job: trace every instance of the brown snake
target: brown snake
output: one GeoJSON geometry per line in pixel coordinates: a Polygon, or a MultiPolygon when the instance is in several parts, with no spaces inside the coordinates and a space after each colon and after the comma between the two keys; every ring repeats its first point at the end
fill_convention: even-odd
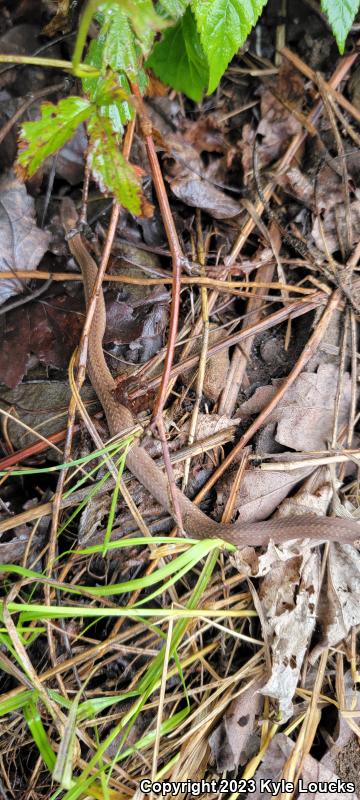
{"type": "MultiPolygon", "coordinates": [[[[265,545],[271,539],[276,543],[298,538],[352,542],[360,537],[360,531],[356,522],[348,519],[311,516],[299,516],[269,520],[264,522],[221,524],[210,519],[179,490],[177,491],[184,530],[187,534],[198,539],[218,537],[239,547],[251,545],[256,546],[265,545]]],[[[115,436],[134,426],[134,420],[130,411],[114,399],[115,382],[105,361],[102,344],[106,321],[105,303],[102,292],[100,292],[89,335],[87,369],[91,382],[104,410],[111,436],[115,436]]],[[[135,444],[129,451],[125,462],[130,471],[167,512],[173,516],[173,512],[167,478],[141,445],[135,444]]],[[[86,302],[88,304],[97,275],[97,266],[83,242],[80,233],[74,232],[68,240],[70,250],[81,269],[83,278],[86,302]]],[[[74,231],[77,221],[77,214],[74,204],[68,197],[62,201],[61,214],[63,226],[68,234],[74,231]]]]}

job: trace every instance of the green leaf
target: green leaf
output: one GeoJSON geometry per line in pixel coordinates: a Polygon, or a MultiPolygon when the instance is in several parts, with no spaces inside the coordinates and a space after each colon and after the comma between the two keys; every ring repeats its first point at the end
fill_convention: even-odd
{"type": "MultiPolygon", "coordinates": [[[[133,108],[128,101],[116,97],[119,92],[115,92],[111,102],[110,96],[106,97],[107,83],[107,78],[97,78],[84,79],[83,84],[84,91],[89,95],[90,99],[98,105],[102,115],[108,117],[111,121],[113,130],[121,136],[124,130],[124,126],[131,120],[134,114],[133,108]]],[[[102,55],[101,49],[102,45],[97,41],[93,40],[90,46],[87,58],[94,61],[102,55]]],[[[116,77],[118,85],[125,94],[130,94],[130,88],[125,73],[118,73],[116,77]]]]}
{"type": "Polygon", "coordinates": [[[160,16],[155,11],[151,0],[107,0],[101,3],[98,10],[103,17],[111,15],[115,18],[118,15],[127,18],[135,34],[145,56],[148,54],[152,44],[154,33],[162,29],[167,26],[167,22],[160,16]]]}
{"type": "Polygon", "coordinates": [[[82,83],[84,91],[88,94],[91,100],[101,106],[101,113],[110,119],[113,129],[122,137],[124,127],[133,117],[134,112],[130,103],[120,97],[115,85],[115,81],[125,94],[130,95],[130,88],[128,78],[144,88],[146,84],[146,77],[141,65],[141,50],[135,39],[127,17],[116,0],[108,3],[102,3],[100,7],[101,13],[96,14],[101,26],[98,37],[91,41],[86,58],[84,62],[101,70],[101,77],[83,79],[82,83]],[[114,95],[111,102],[110,94],[107,100],[103,102],[106,83],[109,79],[108,74],[108,69],[112,70],[114,85],[114,95]]]}
{"type": "Polygon", "coordinates": [[[230,61],[238,50],[244,43],[252,28],[255,24],[267,0],[192,0],[191,5],[196,19],[202,45],[209,63],[209,72],[208,95],[215,90],[230,61]]]}
{"type": "Polygon", "coordinates": [[[73,699],[70,708],[67,720],[63,730],[63,734],[59,746],[55,765],[53,769],[52,776],[53,780],[59,783],[64,790],[69,790],[73,783],[72,777],[74,758],[74,753],[77,740],[76,735],[76,721],[79,701],[83,690],[81,688],[73,699]]]}
{"type": "Polygon", "coordinates": [[[133,167],[124,158],[119,148],[117,138],[108,119],[94,114],[88,122],[88,131],[90,138],[90,142],[88,154],[88,164],[95,179],[103,192],[113,194],[118,203],[135,215],[141,214],[142,206],[141,188],[138,177],[133,167]]]}
{"type": "Polygon", "coordinates": [[[164,12],[169,17],[175,21],[179,19],[182,15],[183,16],[190,1],[191,0],[161,0],[159,10],[164,12]]]}
{"type": "Polygon", "coordinates": [[[152,68],[156,75],[165,83],[169,84],[175,89],[184,93],[195,102],[199,102],[208,83],[209,75],[207,61],[199,37],[194,17],[189,7],[176,26],[166,31],[162,39],[155,47],[146,65],[152,68]]]}
{"type": "Polygon", "coordinates": [[[360,0],[321,0],[321,9],[327,16],[337,42],[340,53],[343,53],[347,36],[351,28],[356,15],[359,9],[360,0]]]}
{"type": "Polygon", "coordinates": [[[110,66],[115,71],[123,70],[135,79],[139,65],[139,52],[136,46],[135,39],[127,17],[120,7],[115,7],[105,40],[104,52],[103,55],[104,63],[110,66]]]}
{"type": "Polygon", "coordinates": [[[34,741],[44,762],[51,772],[55,764],[56,757],[52,749],[42,722],[41,717],[36,704],[32,699],[24,706],[23,710],[24,716],[34,741]]]}
{"type": "Polygon", "coordinates": [[[90,102],[86,99],[75,96],[71,96],[61,100],[57,105],[48,102],[41,107],[42,117],[39,121],[23,123],[20,133],[20,151],[17,162],[21,170],[26,176],[31,177],[46,158],[57,151],[73,136],[79,124],[87,119],[91,113],[92,107],[90,102]]]}

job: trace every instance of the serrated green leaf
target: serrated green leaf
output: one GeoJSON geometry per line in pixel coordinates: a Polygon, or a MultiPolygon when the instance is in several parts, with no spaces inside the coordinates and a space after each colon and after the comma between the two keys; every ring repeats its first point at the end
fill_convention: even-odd
{"type": "MultiPolygon", "coordinates": [[[[114,131],[122,137],[124,126],[133,118],[134,112],[129,102],[116,97],[117,92],[114,93],[113,102],[110,102],[110,96],[106,97],[107,82],[110,76],[105,77],[87,78],[82,80],[83,89],[89,96],[91,100],[99,105],[102,115],[108,117],[111,121],[114,131]]],[[[108,66],[105,59],[104,53],[106,41],[106,34],[101,34],[97,39],[92,40],[86,58],[86,62],[98,68],[105,73],[108,66]]],[[[124,71],[112,76],[112,80],[116,80],[120,89],[126,94],[130,95],[130,87],[124,71]]]]}
{"type": "Polygon", "coordinates": [[[256,23],[261,12],[267,0],[191,0],[191,6],[196,19],[202,45],[209,64],[209,72],[208,95],[215,90],[230,61],[245,41],[249,33],[256,23]]]}
{"type": "Polygon", "coordinates": [[[124,158],[119,149],[117,138],[108,119],[94,114],[88,121],[88,131],[90,138],[90,142],[88,154],[88,164],[95,179],[103,192],[112,194],[118,203],[135,215],[140,215],[142,206],[141,189],[138,177],[134,169],[124,158]]]}
{"type": "Polygon", "coordinates": [[[108,65],[115,71],[125,70],[134,81],[139,64],[139,54],[137,49],[133,32],[131,28],[127,17],[120,7],[116,7],[113,12],[106,37],[103,55],[104,63],[108,65]]]}
{"type": "Polygon", "coordinates": [[[159,10],[175,21],[185,14],[186,9],[189,4],[190,0],[161,0],[159,6],[159,10]]]}
{"type": "Polygon", "coordinates": [[[178,22],[176,26],[166,31],[162,39],[155,47],[146,65],[151,67],[157,76],[165,83],[169,84],[177,90],[182,92],[195,101],[199,102],[208,83],[209,76],[207,60],[203,51],[196,26],[195,20],[190,8],[188,7],[184,15],[178,22]]]}
{"type": "Polygon", "coordinates": [[[99,7],[100,14],[106,16],[120,14],[127,17],[132,29],[135,33],[145,56],[147,55],[152,45],[154,33],[161,30],[168,24],[162,17],[157,14],[153,6],[152,0],[105,0],[99,7]]]}
{"type": "MultiPolygon", "coordinates": [[[[106,68],[103,57],[106,38],[104,34],[100,31],[98,37],[91,40],[84,62],[85,63],[95,67],[105,74],[106,68]]],[[[96,99],[97,88],[103,76],[97,76],[95,77],[86,77],[82,79],[82,87],[84,91],[92,101],[96,99]]]]}
{"type": "Polygon", "coordinates": [[[98,83],[94,95],[93,99],[96,105],[104,107],[110,105],[115,101],[119,101],[129,103],[129,87],[127,83],[123,88],[119,79],[119,75],[112,71],[111,71],[106,74],[105,78],[101,78],[98,83]]]}
{"type": "Polygon", "coordinates": [[[351,28],[355,18],[359,10],[360,0],[321,0],[321,8],[328,18],[330,24],[338,45],[340,53],[343,53],[347,36],[351,28]]]}
{"type": "Polygon", "coordinates": [[[32,176],[46,158],[57,151],[73,136],[79,124],[87,119],[92,112],[92,104],[86,99],[75,96],[70,96],[59,101],[57,105],[46,103],[41,108],[42,116],[40,120],[33,122],[27,122],[22,125],[20,133],[20,152],[18,156],[18,164],[28,177],[32,176]]]}

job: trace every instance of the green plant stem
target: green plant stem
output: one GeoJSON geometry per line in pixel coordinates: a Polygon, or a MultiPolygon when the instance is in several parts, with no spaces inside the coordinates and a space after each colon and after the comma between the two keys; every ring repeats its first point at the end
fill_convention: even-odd
{"type": "Polygon", "coordinates": [[[65,70],[71,72],[78,77],[87,76],[95,77],[100,75],[99,70],[89,65],[81,63],[75,68],[72,62],[59,59],[54,59],[32,56],[24,56],[12,54],[8,55],[0,54],[0,63],[41,66],[65,70]]]}
{"type": "Polygon", "coordinates": [[[93,16],[99,3],[98,0],[89,0],[81,16],[72,62],[74,70],[77,70],[80,65],[80,61],[88,32],[93,16]]]}

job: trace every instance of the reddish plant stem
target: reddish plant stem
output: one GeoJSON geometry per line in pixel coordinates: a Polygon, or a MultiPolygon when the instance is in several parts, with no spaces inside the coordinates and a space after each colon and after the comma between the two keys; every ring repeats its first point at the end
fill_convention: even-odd
{"type": "MultiPolygon", "coordinates": [[[[25,460],[46,450],[53,444],[54,445],[63,440],[66,435],[66,429],[51,434],[47,437],[48,443],[42,440],[20,450],[15,451],[11,454],[0,459],[0,470],[8,469],[12,466],[19,464],[25,460]]],[[[79,425],[74,425],[74,432],[77,432],[79,425]]],[[[56,449],[61,452],[57,447],[56,449]]]]}
{"type": "Polygon", "coordinates": [[[168,477],[175,517],[181,530],[182,522],[180,508],[175,489],[175,481],[166,439],[166,434],[163,419],[163,411],[166,400],[169,381],[174,357],[174,353],[178,327],[181,284],[181,267],[183,256],[172,215],[163,178],[152,137],[152,127],[144,108],[140,92],[137,86],[133,84],[132,88],[138,103],[140,111],[139,118],[155,188],[172,258],[172,294],[170,312],[169,332],[163,372],[157,397],[155,401],[152,417],[152,425],[157,428],[162,445],[164,461],[168,477]]]}

